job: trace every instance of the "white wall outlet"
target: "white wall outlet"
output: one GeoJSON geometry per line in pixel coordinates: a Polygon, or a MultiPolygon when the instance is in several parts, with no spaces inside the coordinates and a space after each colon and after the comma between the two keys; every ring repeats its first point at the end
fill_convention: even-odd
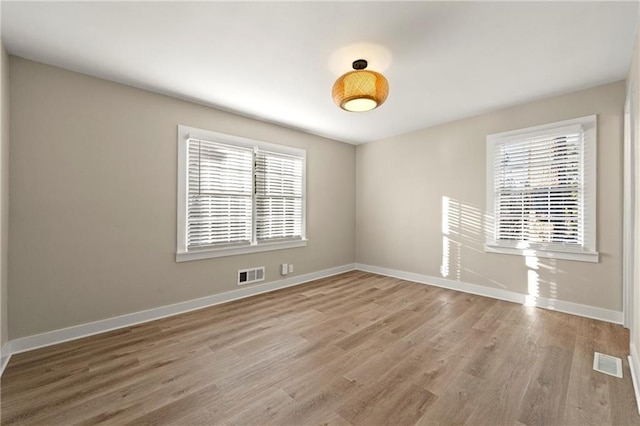
{"type": "Polygon", "coordinates": [[[288,273],[293,273],[294,271],[294,266],[293,264],[289,264],[288,267],[288,273]]]}
{"type": "Polygon", "coordinates": [[[287,275],[288,273],[288,266],[285,262],[285,264],[281,264],[281,275],[287,275]]]}

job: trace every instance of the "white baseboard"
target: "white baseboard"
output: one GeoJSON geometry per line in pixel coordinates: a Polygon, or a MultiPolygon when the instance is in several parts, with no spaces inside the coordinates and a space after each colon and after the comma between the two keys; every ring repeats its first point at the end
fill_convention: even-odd
{"type": "Polygon", "coordinates": [[[509,290],[499,289],[432,276],[402,271],[369,265],[356,263],[356,269],[359,270],[420,283],[488,297],[557,311],[618,324],[622,324],[623,320],[622,312],[564,301],[538,297],[528,300],[527,295],[509,290]]]}
{"type": "MultiPolygon", "coordinates": [[[[39,334],[11,340],[8,346],[10,352],[7,356],[27,351],[89,336],[121,328],[172,316],[215,305],[301,284],[311,281],[350,271],[355,269],[355,263],[341,266],[301,275],[263,284],[240,288],[235,290],[138,312],[39,334]]],[[[3,349],[2,356],[6,356],[3,349]]]]}
{"type": "MultiPolygon", "coordinates": [[[[267,283],[240,288],[227,292],[156,308],[39,334],[11,340],[0,351],[0,377],[11,355],[97,334],[188,312],[199,309],[268,292],[305,283],[356,269],[364,271],[411,281],[518,303],[526,303],[526,295],[508,290],[498,289],[436,277],[362,264],[349,264],[267,283]]],[[[538,298],[535,302],[535,306],[620,324],[622,323],[622,312],[556,300],[538,298]]]]}
{"type": "Polygon", "coordinates": [[[0,349],[0,377],[1,377],[11,357],[11,352],[10,348],[11,346],[11,342],[6,342],[0,349]]]}
{"type": "Polygon", "coordinates": [[[636,402],[639,414],[640,414],[640,359],[633,343],[631,343],[630,348],[630,354],[628,358],[632,379],[633,386],[635,394],[636,402]]]}

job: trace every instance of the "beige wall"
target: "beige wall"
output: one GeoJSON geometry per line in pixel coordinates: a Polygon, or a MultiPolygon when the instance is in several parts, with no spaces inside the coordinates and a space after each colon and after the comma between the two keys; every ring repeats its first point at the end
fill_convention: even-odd
{"type": "Polygon", "coordinates": [[[17,338],[236,289],[236,269],[266,265],[268,282],[279,279],[278,263],[294,263],[297,275],[355,262],[446,278],[528,294],[530,270],[523,257],[484,253],[482,229],[485,191],[485,138],[488,134],[598,113],[598,248],[602,256],[599,264],[539,259],[537,286],[539,296],[621,311],[622,108],[626,84],[619,82],[426,129],[397,137],[355,147],[186,102],[17,58],[10,57],[11,116],[10,224],[9,295],[10,339],[17,338]],[[308,149],[308,246],[304,248],[180,263],[175,263],[177,123],[308,149]],[[450,199],[446,213],[452,232],[443,248],[443,197],[450,199]]]}
{"type": "Polygon", "coordinates": [[[8,300],[7,296],[8,292],[7,284],[8,258],[8,224],[9,188],[8,184],[9,174],[9,61],[8,56],[3,44],[0,41],[0,120],[1,124],[0,133],[0,242],[0,349],[8,340],[8,300]]]}
{"type": "Polygon", "coordinates": [[[556,299],[618,311],[622,311],[621,244],[622,190],[622,118],[626,83],[618,82],[591,89],[530,103],[372,143],[357,146],[356,158],[356,260],[360,263],[449,279],[528,294],[530,286],[535,286],[540,297],[556,299]],[[598,114],[598,220],[597,243],[600,254],[600,264],[539,258],[537,283],[533,279],[524,257],[483,252],[483,215],[485,204],[486,135],[583,116],[598,114]],[[451,235],[443,242],[442,222],[443,214],[448,216],[451,235]],[[443,212],[443,197],[449,197],[447,212],[443,212]]]}
{"type": "MultiPolygon", "coordinates": [[[[627,92],[631,94],[631,113],[633,113],[634,139],[632,142],[635,150],[634,160],[635,164],[635,213],[634,224],[635,229],[634,242],[634,262],[633,297],[632,304],[634,308],[632,317],[629,325],[630,331],[630,343],[635,349],[635,355],[640,357],[640,101],[640,69],[639,65],[640,57],[640,32],[637,31],[635,45],[627,79],[627,92]]],[[[640,367],[640,359],[635,359],[636,365],[640,367]]]]}
{"type": "Polygon", "coordinates": [[[9,261],[10,335],[12,339],[236,289],[237,269],[263,265],[267,267],[267,282],[280,279],[277,268],[279,263],[294,263],[295,276],[355,262],[355,222],[355,146],[306,134],[190,103],[17,58],[11,56],[10,67],[11,106],[10,237],[11,255],[9,261]],[[176,210],[177,124],[182,124],[307,149],[307,247],[240,256],[176,263],[176,210]]]}

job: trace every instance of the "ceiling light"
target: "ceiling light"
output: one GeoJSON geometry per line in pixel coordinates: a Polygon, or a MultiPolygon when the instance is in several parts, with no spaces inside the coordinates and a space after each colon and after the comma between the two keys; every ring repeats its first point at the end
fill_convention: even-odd
{"type": "Polygon", "coordinates": [[[386,99],[388,95],[388,83],[385,77],[381,74],[370,70],[366,70],[367,64],[366,60],[360,59],[353,62],[353,67],[354,71],[349,72],[343,75],[335,82],[332,92],[334,102],[344,110],[352,112],[362,112],[371,110],[381,105],[386,99]]]}

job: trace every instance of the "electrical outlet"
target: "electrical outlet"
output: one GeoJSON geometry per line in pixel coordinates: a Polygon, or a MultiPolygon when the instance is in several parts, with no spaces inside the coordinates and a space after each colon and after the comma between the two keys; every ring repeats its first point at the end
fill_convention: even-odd
{"type": "Polygon", "coordinates": [[[288,273],[288,266],[285,262],[284,264],[281,264],[281,275],[287,275],[288,273]]]}
{"type": "Polygon", "coordinates": [[[294,266],[293,264],[289,264],[288,269],[288,273],[293,273],[294,271],[294,266]]]}

